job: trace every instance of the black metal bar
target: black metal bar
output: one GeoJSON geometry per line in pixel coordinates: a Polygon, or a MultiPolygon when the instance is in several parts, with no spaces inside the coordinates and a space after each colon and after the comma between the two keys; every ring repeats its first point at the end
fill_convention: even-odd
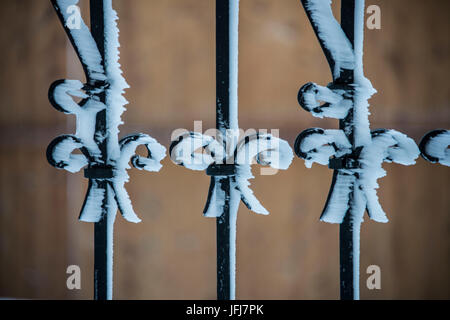
{"type": "Polygon", "coordinates": [[[140,133],[129,135],[119,140],[113,127],[117,127],[119,122],[108,123],[108,113],[118,105],[109,101],[109,95],[112,90],[123,90],[120,77],[116,75],[108,78],[110,71],[120,71],[118,65],[106,63],[106,50],[114,51],[118,49],[118,31],[115,24],[114,11],[111,0],[90,0],[91,31],[81,18],[80,28],[73,28],[67,23],[70,5],[78,1],[51,0],[61,22],[78,56],[85,72],[87,81],[84,85],[75,80],[57,80],[50,86],[49,95],[50,102],[59,112],[76,115],[78,124],[82,121],[88,121],[89,126],[81,128],[77,126],[77,135],[61,135],[50,143],[46,153],[49,164],[58,169],[63,169],[73,173],[85,168],[84,173],[89,180],[88,188],[79,219],[86,222],[95,223],[94,230],[94,298],[98,300],[108,300],[113,298],[113,230],[115,217],[118,210],[127,221],[137,223],[141,221],[130,205],[128,194],[123,185],[127,182],[127,167],[121,164],[131,162],[132,166],[147,171],[158,171],[161,167],[160,161],[164,158],[165,148],[148,135],[140,133]],[[79,102],[69,103],[78,90],[86,92],[86,97],[79,102]],[[145,159],[134,152],[138,146],[145,146],[148,152],[145,159]],[[79,118],[91,111],[95,118],[79,118]],[[83,155],[71,155],[74,150],[80,150],[83,155]],[[110,46],[106,46],[108,38],[111,40],[110,46]],[[102,102],[101,107],[97,102],[102,102]],[[150,164],[146,159],[151,159],[150,164]]]}
{"type": "Polygon", "coordinates": [[[107,229],[108,225],[107,220],[107,215],[105,215],[100,222],[94,223],[94,300],[108,300],[108,256],[107,252],[109,247],[108,242],[107,229]]]}
{"type": "MultiPolygon", "coordinates": [[[[108,194],[107,190],[108,186],[106,181],[100,181],[101,186],[105,191],[105,197],[102,206],[102,220],[94,224],[94,300],[106,300],[112,298],[112,288],[109,288],[110,283],[107,278],[112,278],[112,267],[109,254],[110,254],[109,248],[113,245],[109,241],[113,240],[108,238],[108,219],[110,219],[107,206],[108,202],[108,194]]],[[[104,5],[103,0],[90,0],[90,12],[91,32],[104,62],[105,54],[105,34],[104,5]]],[[[106,109],[97,114],[96,123],[96,132],[100,132],[100,136],[106,136],[106,109]]],[[[107,145],[106,140],[97,142],[102,154],[102,159],[106,164],[107,158],[107,145]]],[[[101,93],[100,98],[101,102],[106,103],[106,93],[101,93]]]]}
{"type": "MultiPolygon", "coordinates": [[[[216,0],[216,127],[222,134],[225,146],[226,129],[230,129],[230,71],[230,34],[229,30],[230,14],[230,2],[235,0],[216,0]]],[[[217,259],[217,300],[230,300],[231,296],[231,279],[230,234],[230,178],[228,177],[219,179],[211,176],[212,181],[214,178],[220,184],[220,188],[225,191],[225,202],[221,216],[217,218],[216,223],[217,259]]],[[[212,186],[215,182],[211,181],[212,186]]]]}
{"type": "Polygon", "coordinates": [[[354,258],[353,251],[354,247],[353,238],[353,225],[351,221],[351,216],[347,213],[343,221],[340,225],[339,241],[340,247],[340,296],[341,300],[354,300],[354,289],[355,285],[354,280],[354,258]]]}
{"type": "MultiPolygon", "coordinates": [[[[193,132],[181,135],[172,142],[169,150],[173,161],[177,164],[193,169],[190,164],[199,145],[212,156],[208,160],[203,159],[207,175],[212,176],[206,204],[203,212],[206,217],[216,217],[217,271],[217,299],[222,300],[235,300],[236,246],[236,227],[238,206],[241,200],[251,211],[267,215],[267,211],[252,194],[243,180],[248,180],[248,176],[242,175],[246,168],[250,169],[251,159],[244,159],[244,153],[247,145],[256,140],[262,142],[260,153],[265,151],[267,141],[283,141],[283,147],[272,146],[286,158],[293,157],[291,150],[286,148],[287,142],[270,135],[261,135],[257,134],[245,137],[239,141],[237,102],[237,80],[238,40],[239,0],[216,0],[216,120],[217,136],[214,137],[193,132]],[[190,144],[190,153],[186,154],[186,143],[190,144]]],[[[268,165],[274,168],[286,169],[285,165],[281,166],[275,162],[271,163],[257,160],[259,164],[268,165]]],[[[257,159],[262,159],[266,156],[251,155],[257,159]]]]}
{"type": "Polygon", "coordinates": [[[340,287],[341,299],[346,300],[359,299],[359,276],[360,230],[363,217],[366,210],[371,220],[384,223],[388,220],[376,197],[376,188],[361,177],[369,171],[375,172],[374,166],[381,169],[383,162],[394,162],[406,165],[413,165],[419,154],[419,150],[412,139],[394,130],[379,129],[371,131],[364,121],[355,118],[355,114],[360,111],[362,116],[368,116],[361,101],[367,101],[375,91],[368,80],[364,77],[362,60],[364,17],[364,0],[341,0],[341,25],[339,26],[334,17],[329,2],[318,0],[301,0],[302,3],[330,66],[333,76],[333,82],[324,87],[311,83],[304,85],[299,91],[298,100],[301,107],[318,118],[323,116],[339,119],[339,133],[317,128],[304,130],[297,138],[295,145],[296,154],[310,164],[317,161],[317,153],[330,157],[329,150],[325,154],[323,141],[334,150],[328,162],[328,167],[334,170],[332,183],[326,203],[320,219],[327,223],[340,223],[340,287]],[[323,93],[330,90],[341,96],[347,107],[346,114],[327,113],[334,108],[323,93]],[[382,146],[387,155],[383,158],[371,157],[367,153],[375,144],[379,144],[383,138],[391,138],[392,142],[383,141],[382,146]],[[389,151],[400,148],[406,158],[402,158],[389,151]],[[345,134],[346,146],[340,146],[343,133],[345,134]],[[304,141],[312,138],[307,145],[303,145],[304,141]],[[370,166],[363,166],[364,162],[370,162],[370,166]],[[330,32],[333,27],[337,33],[330,32]],[[322,138],[315,141],[314,136],[322,138]]]}
{"type": "MultiPolygon", "coordinates": [[[[340,296],[341,300],[354,300],[354,295],[355,285],[360,285],[354,283],[354,249],[355,245],[353,242],[353,225],[350,212],[349,212],[347,212],[343,221],[340,225],[339,241],[340,245],[340,296]]],[[[354,48],[355,20],[355,0],[342,0],[341,5],[341,27],[354,48]]],[[[339,126],[347,136],[352,145],[353,150],[355,150],[353,123],[353,107],[345,119],[340,120],[339,126]]],[[[354,82],[354,76],[353,72],[347,72],[344,70],[337,81],[346,84],[350,84],[354,82]]],[[[353,193],[350,193],[349,204],[349,211],[353,206],[353,193]]],[[[334,174],[337,174],[336,169],[334,174]]]]}
{"type": "Polygon", "coordinates": [[[229,76],[230,67],[229,63],[230,57],[230,35],[229,31],[230,13],[230,1],[234,0],[216,0],[216,96],[217,100],[216,109],[216,121],[217,129],[221,130],[222,134],[225,134],[225,130],[230,128],[229,95],[230,80],[229,76]]]}
{"type": "MultiPolygon", "coordinates": [[[[229,196],[224,206],[222,215],[216,219],[216,230],[217,252],[217,300],[231,300],[231,279],[230,234],[230,227],[229,196]]],[[[230,192],[229,185],[229,178],[219,179],[219,182],[227,195],[230,192]]]]}

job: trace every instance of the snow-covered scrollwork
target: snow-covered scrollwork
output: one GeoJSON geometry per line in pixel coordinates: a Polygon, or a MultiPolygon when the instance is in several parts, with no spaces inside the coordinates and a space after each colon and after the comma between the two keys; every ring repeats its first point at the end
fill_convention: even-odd
{"type": "Polygon", "coordinates": [[[417,156],[416,146],[413,140],[398,131],[382,129],[371,131],[371,143],[363,147],[359,147],[353,150],[350,142],[342,130],[326,130],[318,128],[305,130],[296,138],[295,149],[297,155],[305,160],[308,168],[315,162],[326,166],[337,171],[333,181],[333,185],[326,205],[321,217],[322,221],[333,223],[341,223],[349,209],[352,215],[357,213],[362,222],[362,214],[366,208],[370,218],[378,222],[388,222],[387,218],[379,203],[376,191],[378,187],[377,180],[386,175],[386,171],[382,168],[382,162],[393,162],[406,165],[413,165],[417,156]],[[350,195],[353,191],[354,206],[349,208],[350,195]]]}
{"type": "Polygon", "coordinates": [[[405,165],[413,165],[419,154],[419,149],[412,139],[397,131],[382,129],[370,131],[368,101],[376,91],[369,80],[363,74],[363,52],[365,0],[341,0],[341,25],[335,19],[331,7],[331,0],[301,0],[302,3],[330,67],[333,81],[325,87],[310,82],[301,88],[298,95],[298,101],[302,108],[319,118],[327,117],[339,120],[339,130],[328,130],[317,128],[305,130],[296,138],[295,151],[299,157],[304,159],[307,167],[311,167],[314,162],[325,165],[334,170],[332,184],[321,218],[324,222],[340,224],[340,279],[341,299],[359,299],[359,280],[360,228],[366,210],[372,220],[379,222],[388,222],[387,217],[380,204],[376,191],[378,187],[377,180],[387,174],[382,167],[383,162],[394,162],[405,165]]]}
{"type": "Polygon", "coordinates": [[[430,132],[425,135],[422,139],[419,145],[419,148],[421,152],[421,156],[426,160],[432,163],[440,163],[441,165],[450,166],[450,130],[439,129],[430,132]]]}
{"type": "Polygon", "coordinates": [[[317,128],[305,130],[297,138],[295,144],[295,153],[305,160],[306,166],[310,167],[315,162],[335,170],[332,185],[328,199],[321,217],[322,221],[341,224],[346,214],[350,214],[353,221],[362,222],[364,212],[366,208],[370,218],[379,222],[388,222],[387,218],[379,203],[376,191],[378,187],[377,180],[387,174],[382,168],[382,162],[393,162],[405,165],[413,165],[420,152],[412,139],[397,131],[383,129],[371,131],[369,127],[368,113],[368,100],[376,91],[364,75],[362,62],[363,46],[364,1],[355,1],[354,39],[350,39],[333,16],[331,8],[331,1],[321,0],[301,0],[331,68],[334,81],[325,87],[310,82],[300,89],[298,97],[299,104],[314,116],[321,118],[326,117],[340,120],[340,130],[328,130],[317,128]]]}
{"type": "Polygon", "coordinates": [[[128,136],[119,141],[118,135],[124,106],[128,103],[123,96],[124,90],[129,87],[123,77],[119,62],[117,16],[110,1],[103,1],[104,31],[104,47],[101,51],[89,29],[81,18],[78,26],[72,26],[70,22],[73,12],[69,9],[78,4],[78,0],[51,0],[72,44],[76,51],[86,75],[87,83],[84,84],[77,80],[58,80],[51,85],[49,92],[49,100],[56,110],[76,116],[76,133],[72,135],[63,135],[52,141],[47,150],[47,159],[52,166],[74,173],[85,167],[85,177],[89,179],[88,191],[81,211],[80,220],[90,222],[99,222],[106,213],[118,208],[125,219],[132,222],[140,221],[133,209],[127,192],[124,187],[129,178],[127,171],[130,161],[133,166],[141,170],[159,171],[161,167],[160,161],[165,157],[165,148],[154,139],[146,134],[136,134],[128,136]],[[136,148],[141,145],[146,146],[148,153],[147,157],[142,157],[135,154],[136,148]],[[81,150],[80,154],[74,154],[74,150],[81,150]]]}
{"type": "Polygon", "coordinates": [[[181,135],[172,142],[170,149],[171,159],[176,163],[192,170],[206,170],[207,175],[212,177],[207,201],[204,211],[205,216],[216,217],[223,213],[223,208],[218,208],[225,205],[225,192],[220,187],[218,179],[231,177],[231,189],[235,190],[240,194],[240,198],[247,208],[256,213],[265,215],[269,213],[261,204],[249,187],[251,183],[247,180],[254,178],[251,171],[251,164],[255,161],[259,164],[269,166],[275,169],[280,169],[284,170],[288,168],[293,158],[293,152],[287,142],[270,134],[255,134],[246,136],[233,146],[226,148],[224,143],[218,142],[222,140],[195,132],[189,132],[181,135]]]}

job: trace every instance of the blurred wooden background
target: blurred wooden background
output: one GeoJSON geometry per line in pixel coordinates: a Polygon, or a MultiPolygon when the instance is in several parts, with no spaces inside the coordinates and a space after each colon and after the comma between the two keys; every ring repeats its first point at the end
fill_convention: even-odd
{"type": "MultiPolygon", "coordinates": [[[[53,110],[47,99],[48,86],[55,80],[67,77],[83,80],[80,65],[48,0],[6,0],[0,2],[0,94],[0,297],[76,299],[92,297],[93,225],[77,221],[86,186],[82,173],[70,174],[51,168],[45,160],[45,150],[50,141],[59,134],[74,132],[74,118],[53,110]],[[66,290],[66,267],[71,264],[80,265],[82,272],[82,290],[66,290]]],[[[126,95],[130,102],[121,129],[122,135],[143,130],[167,146],[173,128],[193,129],[193,120],[203,120],[204,130],[214,126],[215,99],[214,42],[214,0],[113,0],[120,17],[121,62],[130,87],[126,95]]],[[[115,299],[215,299],[215,221],[201,216],[210,180],[205,174],[177,167],[167,158],[159,174],[130,171],[131,181],[127,186],[136,211],[144,221],[138,225],[127,223],[118,215],[115,230],[115,299]]],[[[253,214],[241,205],[238,222],[237,297],[241,299],[335,299],[339,298],[338,277],[338,226],[318,222],[330,184],[332,172],[321,165],[306,170],[303,162],[296,158],[289,170],[273,176],[257,176],[252,182],[253,191],[271,213],[268,217],[253,214]]],[[[448,168],[419,159],[416,166],[384,165],[389,175],[380,180],[379,197],[391,222],[383,225],[366,220],[362,228],[361,295],[363,299],[415,299],[450,298],[450,203],[448,195],[450,172],[448,168]],[[380,265],[382,273],[382,290],[367,291],[365,269],[372,264],[380,265]]],[[[417,141],[432,128],[449,128],[449,23],[450,2],[446,0],[410,1],[367,0],[367,5],[379,4],[382,12],[382,30],[366,30],[365,53],[365,73],[379,92],[370,100],[372,128],[394,128],[409,135],[417,141]]],[[[292,144],[298,132],[313,126],[335,128],[338,121],[316,119],[299,107],[296,98],[299,87],[310,80],[324,85],[331,81],[328,66],[298,0],[241,0],[240,41],[240,124],[242,128],[280,129],[281,135],[292,144]]]]}

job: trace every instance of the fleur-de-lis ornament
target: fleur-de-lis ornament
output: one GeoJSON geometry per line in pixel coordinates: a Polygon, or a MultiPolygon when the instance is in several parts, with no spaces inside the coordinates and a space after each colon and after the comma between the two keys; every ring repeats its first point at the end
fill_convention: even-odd
{"type": "Polygon", "coordinates": [[[325,165],[334,170],[331,188],[322,214],[320,219],[325,222],[340,224],[340,253],[341,299],[359,299],[359,236],[365,210],[371,219],[378,222],[388,222],[387,217],[380,204],[376,192],[378,179],[387,174],[382,168],[382,162],[393,162],[405,165],[412,165],[420,153],[413,139],[395,130],[380,129],[371,131],[369,127],[368,99],[376,92],[363,72],[364,0],[342,0],[341,9],[341,26],[334,18],[329,0],[301,0],[304,8],[311,23],[332,71],[333,81],[325,87],[312,83],[305,84],[299,91],[298,99],[301,106],[315,117],[325,117],[339,119],[339,130],[328,130],[317,128],[305,130],[297,137],[294,148],[297,155],[304,160],[308,168],[315,162],[325,165]]]}
{"type": "Polygon", "coordinates": [[[287,169],[293,158],[293,153],[287,142],[270,134],[256,134],[247,136],[239,140],[238,113],[238,96],[237,92],[238,76],[238,34],[239,0],[216,0],[216,93],[217,97],[216,112],[216,123],[217,131],[215,137],[193,132],[183,134],[174,140],[170,148],[171,160],[192,170],[206,170],[206,174],[212,177],[207,201],[204,211],[205,216],[216,217],[217,237],[217,299],[222,300],[235,299],[235,287],[236,223],[238,207],[241,200],[252,211],[262,214],[268,214],[267,210],[258,201],[249,187],[249,180],[252,176],[250,166],[254,158],[260,164],[268,165],[277,169],[287,169]],[[204,150],[206,153],[196,153],[198,149],[204,150]]]}
{"type": "MultiPolygon", "coordinates": [[[[254,178],[251,171],[251,166],[254,160],[259,164],[269,166],[275,169],[280,169],[284,170],[288,168],[293,158],[292,150],[287,142],[270,134],[256,134],[245,136],[237,144],[232,142],[237,139],[228,139],[228,143],[221,143],[224,139],[201,134],[196,132],[189,132],[178,137],[171,145],[169,152],[174,162],[189,169],[201,171],[206,170],[206,174],[212,177],[207,200],[204,210],[205,217],[220,217],[223,212],[227,196],[221,186],[220,179],[230,178],[230,190],[239,196],[233,198],[236,203],[232,204],[236,209],[240,199],[246,205],[248,209],[256,213],[265,215],[269,214],[249,188],[250,184],[248,180],[254,178]],[[196,152],[199,148],[204,149],[202,153],[196,152]]],[[[228,138],[234,135],[229,133],[228,138]]]]}
{"type": "Polygon", "coordinates": [[[421,156],[426,160],[432,163],[438,163],[445,166],[450,166],[450,130],[438,129],[427,133],[422,139],[419,145],[419,148],[421,152],[421,156]]]}
{"type": "Polygon", "coordinates": [[[117,16],[113,8],[111,0],[90,0],[91,32],[80,16],[78,25],[70,22],[76,12],[72,8],[78,4],[78,0],[51,0],[61,22],[80,60],[86,76],[86,85],[77,80],[58,80],[51,85],[49,92],[49,100],[57,110],[76,117],[76,135],[61,135],[51,142],[47,150],[47,159],[52,166],[74,173],[85,167],[84,174],[89,180],[88,189],[80,216],[80,220],[95,223],[94,299],[112,299],[112,261],[113,227],[117,209],[127,221],[138,223],[140,220],[134,211],[129,197],[124,187],[129,178],[126,170],[130,168],[129,161],[137,169],[151,171],[159,171],[161,167],[160,161],[165,157],[166,149],[149,135],[139,133],[127,136],[119,141],[118,136],[122,113],[127,102],[123,96],[124,91],[128,86],[123,77],[119,62],[117,16]],[[135,154],[136,148],[141,145],[145,145],[148,153],[147,157],[142,157],[135,154]],[[82,154],[73,154],[76,149],[80,150],[82,154]],[[77,103],[74,98],[81,99],[77,103]]]}

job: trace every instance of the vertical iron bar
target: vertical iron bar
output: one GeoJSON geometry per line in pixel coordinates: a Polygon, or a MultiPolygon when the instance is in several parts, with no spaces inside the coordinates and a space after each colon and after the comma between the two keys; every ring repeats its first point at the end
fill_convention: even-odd
{"type": "MultiPolygon", "coordinates": [[[[112,299],[112,281],[108,281],[112,278],[112,239],[109,228],[112,227],[109,220],[114,218],[108,212],[108,185],[106,181],[100,181],[99,184],[105,191],[105,199],[102,205],[102,219],[98,222],[94,224],[94,300],[107,300],[112,299]]],[[[103,0],[90,0],[90,12],[91,32],[104,62],[105,54],[105,36],[104,5],[103,0]]],[[[96,123],[96,132],[103,137],[107,136],[106,123],[106,109],[97,114],[96,123]]],[[[107,159],[107,144],[106,139],[97,142],[102,154],[102,160],[106,165],[107,159]]],[[[106,93],[101,93],[100,98],[101,102],[106,103],[106,93]]]]}
{"type": "MultiPolygon", "coordinates": [[[[229,30],[230,12],[230,0],[216,0],[216,127],[222,134],[224,146],[226,142],[226,130],[230,128],[230,99],[229,95],[230,85],[230,34],[229,30]]],[[[231,296],[231,273],[230,240],[230,177],[218,179],[221,188],[225,193],[225,202],[222,215],[216,219],[217,260],[217,300],[230,300],[231,296]]],[[[213,177],[210,179],[217,179],[213,177]]]]}
{"type": "MultiPolygon", "coordinates": [[[[349,209],[343,221],[340,225],[340,294],[341,300],[351,300],[355,299],[355,290],[359,283],[355,283],[354,271],[355,261],[354,249],[359,245],[354,243],[354,228],[351,216],[351,212],[353,205],[353,191],[349,196],[349,209]]],[[[354,48],[355,18],[355,0],[342,0],[341,5],[341,27],[354,48]]],[[[345,133],[352,145],[353,150],[355,150],[353,119],[353,109],[351,109],[345,119],[341,120],[339,126],[345,133]]],[[[346,84],[351,84],[355,81],[353,71],[348,70],[344,70],[337,81],[346,84]]]]}
{"type": "Polygon", "coordinates": [[[225,205],[221,216],[217,218],[216,223],[217,258],[217,300],[231,300],[231,275],[230,238],[230,224],[229,199],[230,187],[229,178],[225,178],[218,181],[227,196],[225,201],[225,205]]]}
{"type": "Polygon", "coordinates": [[[340,232],[339,236],[340,248],[340,294],[341,300],[354,300],[354,285],[355,287],[354,279],[353,266],[354,262],[353,249],[353,227],[350,215],[347,213],[343,221],[340,225],[340,232]]]}

